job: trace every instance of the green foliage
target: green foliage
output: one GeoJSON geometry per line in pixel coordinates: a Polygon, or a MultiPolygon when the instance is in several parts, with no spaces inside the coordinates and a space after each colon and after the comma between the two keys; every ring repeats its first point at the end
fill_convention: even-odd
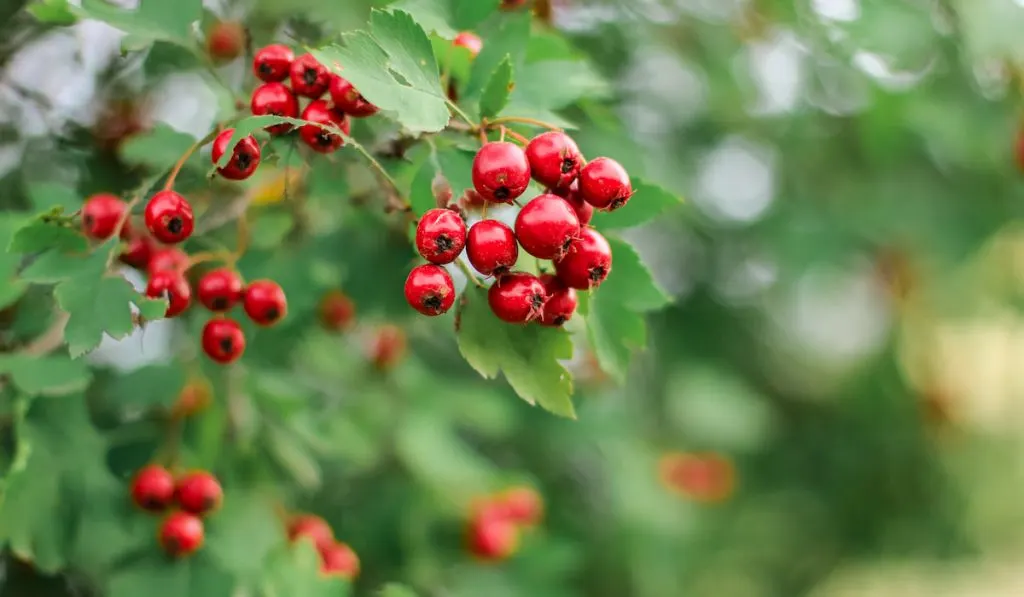
{"type": "Polygon", "coordinates": [[[510,56],[506,56],[492,74],[483,91],[480,101],[479,111],[482,118],[491,118],[498,115],[507,104],[513,88],[513,74],[510,56]]]}

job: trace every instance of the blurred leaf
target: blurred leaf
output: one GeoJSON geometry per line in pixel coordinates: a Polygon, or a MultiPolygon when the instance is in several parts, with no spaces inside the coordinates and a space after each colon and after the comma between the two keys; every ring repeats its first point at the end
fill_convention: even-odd
{"type": "Polygon", "coordinates": [[[480,94],[492,75],[501,63],[508,59],[515,73],[522,73],[528,43],[530,36],[530,26],[531,22],[529,13],[524,12],[504,18],[500,28],[492,35],[488,37],[481,51],[474,60],[471,69],[470,78],[466,85],[464,92],[467,98],[475,98],[480,94]]]}
{"type": "Polygon", "coordinates": [[[593,226],[600,230],[628,228],[646,223],[660,216],[667,211],[681,204],[682,198],[673,194],[662,188],[633,177],[632,181],[634,193],[625,209],[619,209],[611,212],[595,211],[593,218],[593,226]]]}
{"type": "Polygon", "coordinates": [[[209,555],[202,551],[192,557],[178,561],[167,557],[155,550],[152,554],[140,561],[133,562],[117,572],[108,582],[106,595],[110,597],[136,597],[143,595],[150,597],[180,597],[193,596],[214,597],[232,597],[236,584],[229,574],[214,564],[209,555]]]}
{"type": "Polygon", "coordinates": [[[516,84],[507,113],[514,114],[518,106],[523,106],[533,110],[542,109],[558,109],[563,108],[583,98],[599,98],[607,96],[610,87],[587,62],[579,61],[551,60],[523,65],[517,72],[516,84]]]}
{"type": "Polygon", "coordinates": [[[74,24],[77,20],[76,15],[70,10],[68,0],[38,0],[30,5],[25,9],[36,18],[39,22],[62,26],[66,26],[74,24]]]}
{"type": "Polygon", "coordinates": [[[82,199],[74,188],[64,184],[47,182],[28,183],[27,191],[37,213],[46,212],[52,209],[61,208],[63,212],[71,213],[81,207],[82,199]]]}
{"type": "Polygon", "coordinates": [[[121,408],[140,409],[158,406],[170,409],[177,401],[186,383],[186,373],[179,364],[155,364],[142,367],[118,376],[113,380],[104,395],[121,408]]]}
{"type": "Polygon", "coordinates": [[[449,39],[453,37],[460,31],[471,30],[488,16],[496,11],[501,0],[401,0],[389,7],[410,13],[428,32],[433,31],[449,39]]]}
{"type": "Polygon", "coordinates": [[[279,246],[294,226],[294,220],[291,214],[285,211],[265,211],[257,216],[252,226],[250,246],[261,249],[272,249],[279,246]]]}
{"type": "Polygon", "coordinates": [[[436,170],[430,160],[426,160],[419,169],[413,181],[409,198],[414,214],[421,215],[430,209],[435,208],[437,203],[433,194],[432,185],[436,170]]]}
{"type": "Polygon", "coordinates": [[[96,279],[86,275],[77,277],[61,284],[54,291],[59,307],[70,316],[64,334],[72,358],[76,358],[96,348],[105,333],[115,339],[123,338],[134,330],[130,302],[145,306],[149,316],[166,308],[166,301],[142,298],[125,279],[106,277],[96,279]]]}
{"type": "Polygon", "coordinates": [[[395,583],[391,583],[384,586],[379,592],[379,597],[417,597],[417,593],[408,587],[395,583]]]}
{"type": "Polygon", "coordinates": [[[5,250],[0,252],[0,308],[5,308],[23,295],[28,286],[27,281],[17,278],[18,270],[22,262],[22,256],[10,251],[8,245],[12,244],[16,232],[24,225],[25,219],[24,215],[7,212],[0,215],[0,244],[5,250]]]}
{"type": "Polygon", "coordinates": [[[72,360],[65,356],[42,356],[36,357],[20,354],[0,355],[0,373],[10,375],[15,386],[27,395],[61,395],[84,390],[91,379],[91,373],[83,362],[72,360]]]}
{"type": "Polygon", "coordinates": [[[202,18],[202,0],[179,0],[175,2],[166,2],[162,0],[141,0],[137,9],[131,10],[120,8],[103,0],[82,0],[81,6],[71,8],[77,15],[103,21],[138,39],[161,40],[169,41],[188,46],[196,45],[192,32],[192,26],[202,18]]]}
{"type": "Polygon", "coordinates": [[[480,114],[482,118],[491,118],[498,115],[507,104],[514,85],[511,58],[506,56],[492,74],[482,93],[479,106],[480,114]]]}
{"type": "Polygon", "coordinates": [[[75,252],[87,250],[88,244],[86,238],[76,229],[50,222],[36,220],[17,230],[9,243],[8,251],[15,253],[32,253],[52,249],[75,252]]]}
{"type": "Polygon", "coordinates": [[[341,578],[326,576],[320,573],[320,557],[312,541],[300,541],[290,546],[283,546],[273,553],[266,566],[260,593],[260,597],[347,597],[349,593],[349,583],[341,578]]]}
{"type": "Polygon", "coordinates": [[[421,412],[407,418],[398,429],[396,437],[396,449],[405,466],[419,481],[445,500],[448,506],[456,511],[463,511],[472,497],[488,491],[493,483],[489,463],[462,441],[451,427],[445,423],[444,419],[432,413],[421,412]]]}
{"type": "Polygon", "coordinates": [[[284,545],[286,541],[284,529],[276,515],[272,504],[258,497],[239,492],[232,492],[221,510],[209,522],[206,549],[222,569],[236,577],[248,581],[256,581],[260,578],[266,559],[273,549],[284,545]]]}
{"type": "Polygon", "coordinates": [[[472,177],[472,165],[476,153],[467,151],[454,147],[443,148],[439,147],[436,155],[436,159],[444,176],[451,186],[453,193],[453,199],[457,200],[468,190],[474,188],[472,177]]]}
{"type": "Polygon", "coordinates": [[[166,124],[158,123],[151,130],[131,136],[120,148],[120,157],[129,164],[136,164],[161,171],[171,168],[197,140],[193,136],[173,129],[166,124]]]}

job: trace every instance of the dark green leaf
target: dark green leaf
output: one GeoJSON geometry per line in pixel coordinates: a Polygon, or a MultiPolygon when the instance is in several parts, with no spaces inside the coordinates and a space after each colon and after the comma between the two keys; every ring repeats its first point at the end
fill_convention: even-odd
{"type": "Polygon", "coordinates": [[[202,551],[195,556],[179,561],[171,559],[154,549],[152,554],[142,560],[127,565],[110,579],[105,594],[111,597],[138,597],[143,594],[149,597],[182,597],[191,596],[214,597],[232,597],[236,584],[229,574],[213,563],[209,555],[202,551]]]}
{"type": "Polygon", "coordinates": [[[438,148],[436,158],[443,174],[451,186],[453,193],[453,197],[456,201],[464,194],[466,190],[474,188],[472,180],[472,165],[475,154],[455,147],[450,147],[445,149],[438,148]]]}
{"type": "Polygon", "coordinates": [[[279,246],[293,227],[294,219],[289,212],[280,210],[261,212],[253,224],[250,246],[261,249],[272,249],[279,246]]]}
{"type": "Polygon", "coordinates": [[[673,194],[662,188],[633,177],[632,182],[634,193],[626,207],[610,212],[595,211],[592,224],[599,229],[616,229],[627,228],[640,225],[650,221],[682,203],[682,198],[673,194]]]}
{"type": "Polygon", "coordinates": [[[90,372],[84,363],[60,355],[34,357],[26,355],[13,354],[9,355],[0,355],[0,373],[9,374],[15,386],[25,394],[62,395],[85,389],[92,377],[90,372]]]}
{"type": "Polygon", "coordinates": [[[268,554],[276,547],[284,545],[286,539],[283,527],[275,514],[273,506],[270,502],[251,495],[239,492],[226,499],[222,510],[209,521],[206,549],[221,568],[236,577],[251,581],[258,580],[268,554]]]}
{"type": "Polygon", "coordinates": [[[390,7],[410,13],[428,32],[433,31],[449,39],[453,37],[459,32],[465,30],[471,30],[488,16],[497,10],[501,0],[401,0],[390,7]]]}
{"type": "Polygon", "coordinates": [[[502,61],[509,59],[515,73],[521,73],[523,67],[530,34],[531,19],[528,11],[509,17],[503,21],[501,28],[488,38],[479,55],[474,59],[469,80],[465,89],[465,95],[469,98],[475,98],[480,94],[494,72],[502,61]]]}
{"type": "MultiPolygon", "coordinates": [[[[21,297],[29,285],[23,280],[16,277],[22,262],[22,256],[8,251],[0,251],[0,308],[6,307],[21,297]]],[[[0,243],[5,247],[10,244],[17,231],[24,225],[25,215],[12,212],[0,214],[0,243]]]]}
{"type": "Polygon", "coordinates": [[[107,398],[122,408],[132,410],[159,406],[170,408],[175,404],[186,382],[186,373],[180,365],[168,364],[155,364],[139,368],[114,378],[104,394],[107,398]]]}
{"type": "Polygon", "coordinates": [[[513,73],[511,57],[507,55],[494,71],[484,89],[479,104],[480,115],[484,118],[491,118],[497,116],[507,104],[513,88],[513,73]]]}
{"type": "Polygon", "coordinates": [[[428,158],[417,172],[412,184],[409,199],[414,213],[420,215],[431,209],[436,207],[436,200],[433,193],[432,185],[436,170],[432,162],[428,158]]]}
{"type": "Polygon", "coordinates": [[[155,126],[150,130],[131,137],[121,146],[120,151],[121,159],[130,164],[136,164],[163,171],[173,166],[196,141],[191,135],[181,132],[161,123],[155,126]]]}
{"type": "Polygon", "coordinates": [[[134,330],[130,303],[140,301],[139,295],[124,278],[79,276],[59,285],[54,292],[59,307],[70,316],[64,333],[70,355],[76,358],[92,350],[99,345],[104,333],[115,339],[120,339],[134,330]]]}
{"type": "Polygon", "coordinates": [[[21,228],[15,233],[8,246],[7,250],[14,253],[31,253],[53,249],[61,251],[85,251],[88,246],[87,240],[78,230],[51,222],[37,220],[21,228]]]}
{"type": "Polygon", "coordinates": [[[516,87],[512,95],[509,113],[513,112],[516,107],[523,106],[534,110],[541,109],[556,110],[567,106],[583,98],[601,98],[608,94],[609,86],[586,61],[575,61],[553,60],[522,65],[516,72],[516,87]]]}
{"type": "Polygon", "coordinates": [[[75,189],[65,184],[46,182],[29,183],[27,191],[36,212],[45,212],[56,208],[64,212],[69,213],[81,207],[83,201],[75,189]]]}
{"type": "Polygon", "coordinates": [[[320,557],[312,541],[300,541],[291,546],[283,546],[273,553],[265,568],[265,574],[260,593],[261,597],[347,597],[349,593],[349,583],[337,577],[329,577],[320,573],[320,557]]]}

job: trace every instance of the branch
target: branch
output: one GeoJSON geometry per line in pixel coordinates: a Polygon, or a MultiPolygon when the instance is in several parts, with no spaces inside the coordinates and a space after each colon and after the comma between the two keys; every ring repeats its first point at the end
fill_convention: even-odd
{"type": "Polygon", "coordinates": [[[62,311],[57,313],[56,318],[47,329],[39,336],[24,346],[19,352],[21,354],[36,357],[46,355],[61,346],[64,342],[64,330],[70,318],[69,314],[62,311]]]}

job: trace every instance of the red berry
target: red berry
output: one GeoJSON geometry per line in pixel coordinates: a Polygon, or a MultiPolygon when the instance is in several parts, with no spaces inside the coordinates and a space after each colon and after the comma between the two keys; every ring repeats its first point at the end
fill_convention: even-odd
{"type": "Polygon", "coordinates": [[[330,73],[325,66],[318,61],[311,54],[307,53],[299,57],[292,62],[290,69],[290,77],[292,89],[295,94],[315,99],[320,97],[328,90],[330,79],[330,73]]]}
{"type": "Polygon", "coordinates": [[[578,301],[576,290],[565,286],[555,275],[545,274],[539,277],[548,293],[549,297],[543,308],[540,320],[541,325],[556,327],[560,326],[571,319],[577,307],[578,301]]]}
{"type": "Polygon", "coordinates": [[[131,489],[132,499],[136,505],[146,511],[157,512],[166,509],[170,504],[174,496],[174,480],[172,474],[162,466],[153,464],[140,469],[132,480],[131,489]]]}
{"type": "Polygon", "coordinates": [[[201,519],[192,514],[180,511],[171,513],[164,521],[159,531],[159,541],[165,552],[174,557],[185,557],[200,549],[204,541],[204,528],[201,519]]]}
{"type": "Polygon", "coordinates": [[[592,228],[583,228],[579,238],[573,242],[565,256],[561,259],[554,262],[557,276],[562,283],[569,287],[582,290],[587,290],[598,287],[606,278],[611,271],[612,261],[611,247],[602,235],[592,228]]]}
{"type": "Polygon", "coordinates": [[[519,529],[517,525],[489,507],[470,521],[467,539],[467,546],[471,554],[480,560],[493,562],[507,559],[517,551],[519,540],[519,529]]]}
{"type": "Polygon", "coordinates": [[[210,29],[206,39],[207,53],[216,61],[228,61],[233,60],[241,54],[246,41],[246,31],[242,24],[235,22],[218,21],[210,29]]]}
{"type": "Polygon", "coordinates": [[[361,118],[371,116],[378,112],[378,107],[367,101],[349,81],[337,75],[332,75],[329,84],[329,92],[335,108],[353,117],[361,118]]]}
{"type": "Polygon", "coordinates": [[[223,490],[217,479],[207,471],[196,471],[181,477],[176,484],[175,493],[175,498],[178,504],[184,511],[199,515],[207,514],[219,508],[223,499],[223,490]]]}
{"type": "Polygon", "coordinates": [[[122,262],[132,267],[139,269],[146,269],[150,263],[153,255],[154,246],[152,240],[147,236],[139,234],[133,234],[130,237],[126,246],[121,253],[119,257],[122,262]]]}
{"type": "Polygon", "coordinates": [[[441,266],[430,264],[425,264],[416,267],[408,274],[404,289],[405,297],[410,306],[422,314],[428,316],[438,316],[448,311],[454,303],[455,295],[454,285],[450,274],[441,266]]]}
{"type": "Polygon", "coordinates": [[[243,354],[246,344],[245,336],[239,324],[235,320],[224,318],[215,318],[206,323],[202,332],[202,346],[205,353],[214,361],[221,364],[228,364],[234,362],[243,354]]]}
{"type": "Polygon", "coordinates": [[[294,58],[292,50],[286,46],[278,44],[272,44],[262,48],[255,53],[253,64],[253,71],[258,78],[266,82],[280,82],[288,77],[294,58]]]}
{"type": "Polygon", "coordinates": [[[453,43],[456,46],[466,48],[474,58],[482,50],[483,44],[481,38],[472,32],[461,32],[454,38],[453,43]]]}
{"type": "MultiPolygon", "coordinates": [[[[269,115],[294,118],[299,117],[299,105],[298,100],[290,88],[279,82],[270,82],[257,87],[253,92],[250,104],[252,115],[269,115]]],[[[282,123],[267,127],[267,131],[274,135],[279,135],[289,132],[292,128],[292,124],[282,123]]]]}
{"type": "Polygon", "coordinates": [[[151,198],[145,209],[144,217],[146,226],[155,239],[167,244],[174,244],[182,242],[192,234],[194,225],[194,218],[191,205],[179,194],[170,190],[165,190],[157,193],[151,198]]]}
{"type": "Polygon", "coordinates": [[[251,283],[245,288],[243,296],[243,306],[246,313],[256,324],[263,326],[269,326],[273,325],[285,317],[287,313],[287,301],[284,291],[277,283],[270,280],[258,280],[251,283]]]}
{"type": "Polygon", "coordinates": [[[488,292],[488,302],[493,312],[499,319],[511,323],[524,323],[539,317],[548,296],[543,284],[536,276],[522,271],[501,275],[490,288],[488,292]]]}
{"type": "Polygon", "coordinates": [[[327,329],[335,331],[344,331],[354,322],[356,306],[349,297],[339,290],[331,290],[322,297],[319,307],[319,313],[321,322],[327,329]]]}
{"type": "Polygon", "coordinates": [[[215,312],[229,311],[241,298],[244,286],[241,277],[234,271],[227,269],[217,269],[207,273],[198,281],[197,292],[198,300],[208,309],[215,312]]]}
{"type": "Polygon", "coordinates": [[[516,263],[518,256],[518,245],[514,234],[511,228],[502,222],[495,220],[480,220],[469,229],[467,241],[467,256],[474,269],[485,275],[498,275],[506,272],[516,263]]]}
{"type": "Polygon", "coordinates": [[[164,270],[152,274],[146,288],[146,296],[154,299],[167,298],[168,306],[165,313],[165,317],[170,318],[182,313],[191,304],[191,287],[182,272],[171,270],[164,270]]]}
{"type": "MultiPolygon", "coordinates": [[[[258,167],[261,157],[261,150],[258,142],[251,134],[238,141],[233,150],[231,157],[225,166],[217,170],[220,175],[229,180],[242,180],[251,176],[258,167]]],[[[223,156],[234,132],[234,128],[228,128],[221,132],[213,142],[211,157],[215,166],[223,156]]]]}
{"type": "Polygon", "coordinates": [[[405,354],[407,346],[407,341],[405,333],[402,328],[392,325],[384,325],[379,328],[373,337],[368,351],[370,359],[378,370],[383,371],[390,369],[398,363],[405,354]]]}
{"type": "Polygon", "coordinates": [[[459,255],[465,246],[467,233],[465,222],[457,212],[449,209],[435,208],[424,213],[417,226],[415,239],[418,251],[425,259],[435,264],[444,264],[453,262],[459,255]]]}
{"type": "MultiPolygon", "coordinates": [[[[331,109],[325,100],[314,100],[306,107],[302,114],[302,119],[310,122],[333,126],[338,128],[347,136],[350,131],[350,123],[343,113],[331,109]]],[[[321,153],[330,153],[341,147],[344,143],[344,138],[337,134],[330,132],[319,126],[312,124],[307,124],[300,127],[299,134],[303,141],[314,150],[321,153]]]]}
{"type": "Polygon", "coordinates": [[[289,540],[294,542],[306,537],[312,540],[318,550],[323,551],[334,545],[334,538],[333,531],[326,521],[318,516],[306,514],[294,517],[289,523],[287,531],[289,540]]]}
{"type": "Polygon", "coordinates": [[[579,190],[584,200],[596,208],[611,211],[625,205],[633,194],[632,186],[627,172],[618,162],[610,158],[600,157],[595,159],[582,168],[579,177],[579,190]]]}
{"type": "Polygon", "coordinates": [[[537,524],[543,516],[543,500],[537,491],[532,488],[523,486],[510,489],[497,496],[496,505],[501,511],[503,516],[514,523],[528,526],[537,524]]]}
{"type": "Polygon", "coordinates": [[[584,200],[578,190],[578,180],[573,182],[566,188],[548,190],[552,193],[564,198],[573,208],[576,214],[581,226],[586,226],[592,219],[595,208],[584,200]]]}
{"type": "Polygon", "coordinates": [[[150,274],[154,274],[161,271],[170,271],[183,272],[187,269],[190,260],[187,254],[175,247],[168,247],[159,249],[154,251],[149,261],[147,269],[150,274]]]}
{"type": "Polygon", "coordinates": [[[515,223],[515,234],[518,241],[527,253],[540,259],[556,259],[565,254],[571,243],[580,234],[580,226],[578,218],[571,205],[562,198],[552,194],[542,194],[529,202],[520,210],[515,223]]]}
{"type": "Polygon", "coordinates": [[[530,180],[530,167],[525,154],[519,146],[508,142],[491,142],[484,145],[475,156],[472,168],[472,178],[475,189],[488,201],[503,203],[510,203],[525,192],[530,180]]]}
{"type": "Polygon", "coordinates": [[[82,224],[85,235],[93,239],[106,240],[115,234],[118,224],[126,211],[126,203],[116,196],[111,194],[103,193],[91,196],[83,204],[81,215],[82,224]]]}
{"type": "Polygon", "coordinates": [[[352,580],[357,577],[360,571],[360,563],[357,555],[351,547],[341,541],[330,545],[320,550],[322,561],[321,571],[325,574],[352,580]]]}
{"type": "Polygon", "coordinates": [[[531,174],[535,181],[552,188],[564,188],[576,179],[582,166],[583,159],[579,149],[574,140],[564,133],[559,131],[550,131],[541,134],[532,139],[527,146],[525,152],[529,162],[531,174]]]}

